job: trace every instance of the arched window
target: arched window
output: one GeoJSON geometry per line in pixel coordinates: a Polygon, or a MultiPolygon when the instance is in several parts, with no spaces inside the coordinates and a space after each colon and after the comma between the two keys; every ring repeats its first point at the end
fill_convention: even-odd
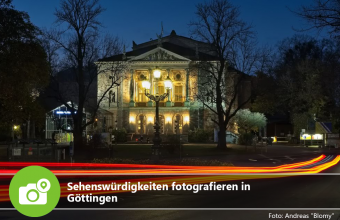
{"type": "Polygon", "coordinates": [[[146,124],[147,124],[146,117],[145,115],[141,114],[137,116],[137,133],[140,134],[145,134],[146,124]]]}
{"type": "MultiPolygon", "coordinates": [[[[159,115],[160,134],[164,134],[164,131],[165,119],[163,115],[159,115]]],[[[154,119],[154,122],[156,122],[156,116],[154,119]]]]}
{"type": "Polygon", "coordinates": [[[175,114],[177,115],[174,115],[173,120],[173,130],[174,134],[180,134],[182,133],[183,121],[183,116],[179,114],[175,114]]]}

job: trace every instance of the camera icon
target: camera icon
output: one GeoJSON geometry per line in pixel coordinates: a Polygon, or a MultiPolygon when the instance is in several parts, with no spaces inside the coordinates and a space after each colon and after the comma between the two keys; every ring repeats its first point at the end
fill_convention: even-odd
{"type": "Polygon", "coordinates": [[[47,192],[50,188],[50,182],[46,179],[41,179],[35,184],[36,183],[31,183],[27,184],[27,186],[19,188],[19,203],[22,205],[45,205],[47,202],[47,192]]]}

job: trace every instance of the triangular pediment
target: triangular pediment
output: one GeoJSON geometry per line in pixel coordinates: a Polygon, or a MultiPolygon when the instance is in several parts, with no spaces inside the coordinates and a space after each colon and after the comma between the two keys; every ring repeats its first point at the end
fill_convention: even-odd
{"type": "Polygon", "coordinates": [[[137,56],[130,60],[132,61],[189,61],[191,60],[182,56],[160,47],[158,47],[138,56],[137,56]]]}

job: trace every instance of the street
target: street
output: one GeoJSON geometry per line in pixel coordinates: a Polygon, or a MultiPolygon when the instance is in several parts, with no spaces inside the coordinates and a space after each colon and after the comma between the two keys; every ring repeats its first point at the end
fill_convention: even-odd
{"type": "MultiPolygon", "coordinates": [[[[202,191],[198,193],[193,193],[190,191],[150,191],[131,193],[130,192],[110,194],[118,196],[118,202],[101,205],[97,203],[69,203],[66,198],[61,198],[56,210],[45,216],[41,219],[72,219],[76,218],[87,219],[106,219],[110,218],[121,219],[238,219],[269,219],[269,213],[284,214],[306,214],[311,218],[315,218],[311,213],[321,213],[332,215],[331,219],[337,219],[340,212],[340,191],[339,187],[340,183],[340,176],[334,174],[340,173],[340,165],[338,164],[325,170],[318,175],[296,176],[279,178],[243,180],[243,182],[251,186],[250,191],[202,191]]],[[[25,219],[25,217],[16,211],[7,211],[5,210],[0,212],[1,219],[25,219]]],[[[325,158],[314,165],[303,166],[300,168],[308,168],[311,166],[320,166],[336,156],[329,155],[325,158]]],[[[228,184],[233,183],[240,184],[241,180],[236,181],[218,182],[220,184],[224,183],[228,184]]],[[[12,207],[9,202],[3,202],[0,207],[12,207]]],[[[68,180],[60,180],[64,182],[68,180]]]]}

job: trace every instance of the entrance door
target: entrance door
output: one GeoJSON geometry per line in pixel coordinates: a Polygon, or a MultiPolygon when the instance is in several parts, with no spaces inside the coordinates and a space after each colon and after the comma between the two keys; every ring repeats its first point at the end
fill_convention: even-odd
{"type": "Polygon", "coordinates": [[[182,132],[183,118],[180,114],[176,114],[173,119],[173,130],[174,134],[182,134],[182,132]]]}
{"type": "MultiPolygon", "coordinates": [[[[164,134],[164,131],[165,119],[163,115],[159,115],[160,130],[160,134],[164,134]]],[[[155,123],[156,121],[156,116],[154,119],[155,123]]]]}
{"type": "Polygon", "coordinates": [[[138,116],[138,122],[137,133],[140,134],[145,134],[146,119],[145,115],[142,114],[138,116]]]}

